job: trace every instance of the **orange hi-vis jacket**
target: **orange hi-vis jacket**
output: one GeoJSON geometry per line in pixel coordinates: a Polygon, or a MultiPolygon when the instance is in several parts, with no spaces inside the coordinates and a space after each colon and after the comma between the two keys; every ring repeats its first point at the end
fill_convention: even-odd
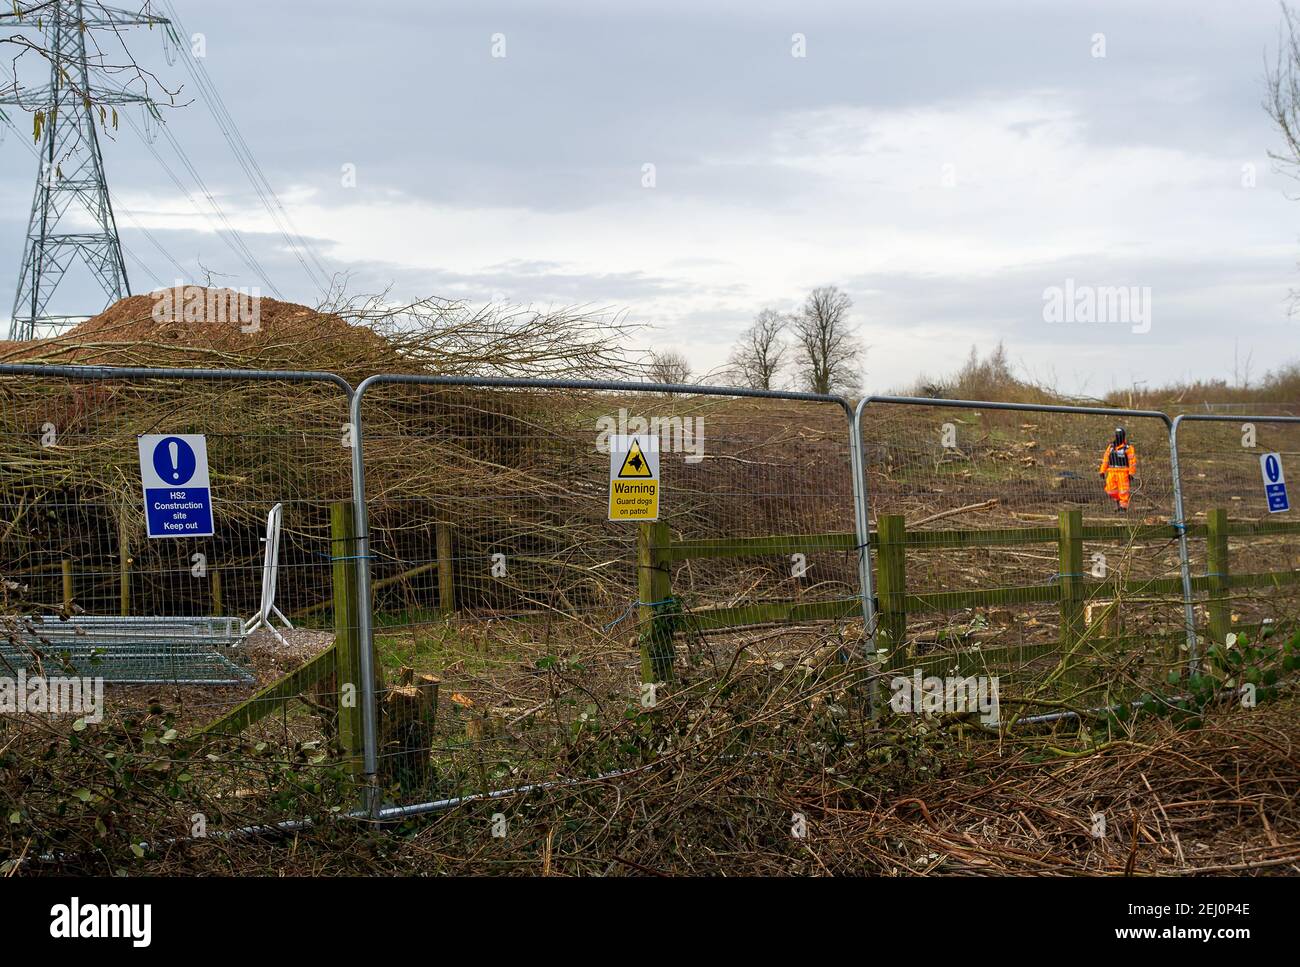
{"type": "Polygon", "coordinates": [[[1131,496],[1130,478],[1137,470],[1137,456],[1134,448],[1129,442],[1121,446],[1111,443],[1103,455],[1099,470],[1105,477],[1105,489],[1108,496],[1118,501],[1121,507],[1127,507],[1131,496]]]}

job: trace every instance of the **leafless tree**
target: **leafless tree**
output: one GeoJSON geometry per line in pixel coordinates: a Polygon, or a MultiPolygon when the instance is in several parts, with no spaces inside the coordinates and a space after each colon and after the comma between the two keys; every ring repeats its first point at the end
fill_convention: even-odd
{"type": "MultiPolygon", "coordinates": [[[[1284,3],[1282,7],[1283,22],[1279,31],[1279,41],[1275,64],[1266,70],[1264,108],[1283,137],[1285,147],[1279,152],[1269,150],[1269,156],[1281,171],[1300,180],[1300,21],[1293,10],[1284,3]]],[[[1292,289],[1290,294],[1292,314],[1300,307],[1300,290],[1292,289]]]]}
{"type": "Polygon", "coordinates": [[[834,286],[815,288],[808,297],[800,313],[794,318],[793,327],[798,370],[801,382],[807,391],[824,394],[857,390],[861,384],[861,365],[865,351],[848,321],[848,314],[853,304],[849,296],[834,286]]]}
{"type": "Polygon", "coordinates": [[[1275,64],[1267,70],[1264,108],[1283,136],[1286,149],[1281,153],[1270,151],[1269,156],[1294,177],[1300,169],[1300,37],[1297,32],[1300,26],[1291,8],[1282,4],[1283,18],[1275,64]]]}
{"type": "Polygon", "coordinates": [[[685,356],[676,350],[671,350],[661,353],[654,353],[648,368],[648,376],[651,381],[659,383],[685,383],[689,381],[691,374],[691,368],[685,356]]]}
{"type": "Polygon", "coordinates": [[[735,373],[748,388],[770,390],[775,388],[781,369],[790,347],[782,337],[791,317],[774,309],[765,308],[757,314],[752,325],[742,334],[731,355],[731,364],[735,373]]]}

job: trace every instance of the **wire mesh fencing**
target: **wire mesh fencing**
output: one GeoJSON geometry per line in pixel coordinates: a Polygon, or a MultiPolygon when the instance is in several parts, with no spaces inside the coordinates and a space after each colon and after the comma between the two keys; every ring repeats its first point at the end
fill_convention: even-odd
{"type": "Polygon", "coordinates": [[[1224,645],[1228,634],[1245,633],[1255,636],[1293,626],[1300,598],[1300,550],[1296,540],[1297,511],[1289,508],[1286,472],[1300,467],[1300,417],[1238,413],[1230,415],[1190,414],[1177,418],[1173,435],[1177,447],[1183,511],[1188,531],[1188,582],[1194,607],[1190,615],[1197,635],[1214,644],[1224,645]]]}
{"type": "Polygon", "coordinates": [[[840,401],[647,390],[633,385],[395,382],[382,377],[363,383],[358,396],[366,491],[375,652],[384,683],[379,692],[379,774],[396,801],[432,800],[640,763],[650,752],[627,725],[670,692],[677,702],[705,701],[713,684],[737,664],[793,664],[806,652],[841,648],[839,629],[861,624],[848,423],[840,401]],[[660,495],[657,523],[610,519],[611,447],[621,434],[657,443],[660,495]]]}
{"type": "Polygon", "coordinates": [[[1188,414],[1223,416],[1235,418],[1248,418],[1254,415],[1265,414],[1269,416],[1300,416],[1300,405],[1294,401],[1277,400],[1264,402],[1207,402],[1195,404],[1170,404],[1169,409],[1171,415],[1188,414]]]}
{"type": "Polygon", "coordinates": [[[1151,412],[872,397],[857,409],[867,476],[865,489],[873,522],[877,609],[877,641],[895,670],[922,667],[932,673],[994,674],[1021,699],[1109,704],[1176,664],[1182,600],[1167,419],[1151,412]],[[1107,454],[1121,424],[1128,437],[1122,461],[1107,454]]]}
{"type": "MultiPolygon", "coordinates": [[[[891,684],[905,675],[994,676],[1016,709],[1078,708],[1127,701],[1197,657],[1185,624],[1214,641],[1294,615],[1298,568],[1293,529],[1268,507],[1261,455],[1294,464],[1300,423],[1273,417],[1167,417],[1155,412],[872,397],[851,412],[839,398],[694,386],[397,376],[373,376],[356,391],[329,374],[0,366],[0,588],[5,596],[0,679],[80,676],[107,684],[101,706],[150,782],[141,784],[183,838],[189,816],[209,816],[219,827],[367,807],[382,818],[495,791],[648,768],[692,754],[818,763],[853,747],[865,657],[881,657],[891,684]],[[200,438],[207,453],[212,534],[151,537],[148,473],[181,470],[182,444],[200,438]],[[629,480],[653,476],[659,506],[653,520],[615,519],[613,492],[634,456],[628,440],[640,447],[629,480]],[[1110,449],[1117,423],[1128,432],[1122,457],[1110,449]]],[[[34,717],[5,715],[3,727],[40,749],[34,717]]],[[[87,778],[87,821],[103,822],[99,788],[87,778]]]]}
{"type": "MultiPolygon", "coordinates": [[[[341,731],[346,717],[334,661],[337,585],[332,514],[352,514],[347,383],[321,374],[124,370],[12,366],[0,368],[0,572],[5,590],[0,675],[28,701],[41,681],[80,681],[101,691],[91,720],[107,723],[97,736],[115,749],[111,754],[87,741],[75,752],[90,761],[102,752],[119,774],[137,768],[150,782],[89,781],[76,807],[101,823],[115,796],[155,794],[151,804],[173,814],[173,835],[193,835],[196,815],[216,828],[303,810],[296,792],[346,784],[359,743],[341,731]],[[177,488],[160,496],[142,486],[142,440],[159,440],[177,488]],[[189,481],[196,480],[194,447],[207,450],[211,527],[189,481]],[[188,516],[195,534],[148,536],[163,520],[183,531],[188,516]]],[[[44,729],[41,717],[7,707],[4,725],[15,743],[44,729]]]]}

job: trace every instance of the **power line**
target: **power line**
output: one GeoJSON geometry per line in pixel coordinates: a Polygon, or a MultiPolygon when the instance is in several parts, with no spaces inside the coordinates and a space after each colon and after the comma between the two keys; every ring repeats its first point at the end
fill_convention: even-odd
{"type": "MultiPolygon", "coordinates": [[[[165,123],[160,127],[184,168],[197,185],[222,226],[213,225],[214,230],[232,251],[277,298],[284,298],[260,263],[239,234],[178,141],[165,123]]],[[[127,124],[163,169],[181,194],[185,196],[200,215],[211,222],[211,216],[198,205],[190,192],[129,114],[124,113],[127,124]]]]}
{"type": "MultiPolygon", "coordinates": [[[[123,112],[120,116],[124,118],[133,132],[164,170],[172,182],[200,216],[204,218],[232,252],[277,298],[284,298],[261,264],[235,228],[177,139],[159,116],[159,126],[183,166],[196,183],[212,210],[212,215],[205,211],[196,203],[192,195],[158,151],[153,141],[136,123],[131,114],[123,112]],[[212,223],[214,214],[220,225],[212,223]]],[[[127,89],[111,80],[106,80],[107,85],[125,94],[127,89]]]]}
{"type": "MultiPolygon", "coordinates": [[[[120,205],[120,198],[109,188],[110,200],[114,208],[130,221],[134,228],[145,236],[164,258],[170,262],[181,278],[185,275],[185,270],[148,229],[136,220],[132,211],[120,205]]],[[[18,140],[26,146],[30,154],[39,160],[39,151],[34,144],[27,140],[25,135],[4,112],[0,110],[0,119],[18,136],[18,140]]],[[[128,250],[131,256],[158,285],[164,284],[138,256],[128,250]]],[[[0,77],[8,83],[12,77],[12,86],[17,89],[17,78],[0,66],[0,77]]]]}
{"type": "MultiPolygon", "coordinates": [[[[245,173],[264,207],[309,278],[323,293],[328,291],[330,275],[319,258],[313,246],[297,228],[252,152],[206,70],[206,66],[182,43],[181,59],[217,123],[218,127],[245,173]]],[[[189,35],[170,0],[163,0],[171,19],[182,35],[189,35]]]]}
{"type": "MultiPolygon", "coordinates": [[[[236,257],[278,298],[283,298],[268,274],[244,241],[225,213],[176,138],[165,125],[160,125],[184,167],[196,183],[211,207],[212,213],[204,211],[179,177],[158,151],[153,142],[141,129],[130,114],[124,111],[117,116],[124,119],[128,126],[159,164],[180,193],[186,198],[197,213],[204,218],[236,257]],[[213,221],[214,213],[219,225],[213,221]]],[[[185,270],[154,236],[136,222],[136,226],[145,233],[155,247],[176,269],[182,279],[187,274],[185,270]]],[[[106,86],[116,94],[130,94],[126,88],[110,79],[105,79],[106,86]]]]}
{"type": "MultiPolygon", "coordinates": [[[[301,233],[258,162],[202,62],[181,42],[170,20],[145,14],[135,16],[105,8],[106,24],[121,13],[122,22],[144,22],[160,25],[164,31],[164,41],[170,40],[180,49],[186,69],[267,214],[311,282],[325,292],[330,291],[330,275],[311,243],[301,233]]],[[[102,86],[104,103],[142,103],[158,121],[183,170],[207,202],[208,212],[198,201],[155,146],[153,137],[142,131],[130,114],[123,112],[129,127],[159,164],[173,184],[234,254],[272,294],[281,299],[283,295],[229,218],[172,131],[145,98],[106,77],[107,84],[102,86]]],[[[102,163],[89,169],[83,162],[71,175],[76,179],[87,171],[98,176],[102,201],[95,207],[85,200],[92,217],[104,221],[104,209],[108,210],[106,223],[113,227],[113,245],[121,249],[112,222],[111,207],[117,201],[109,192],[102,174],[102,163]]],[[[124,209],[123,214],[183,277],[185,272],[182,266],[132,214],[124,209]]],[[[135,253],[130,256],[158,283],[158,278],[135,253]]],[[[120,291],[129,294],[124,267],[120,271],[120,291]]],[[[87,76],[83,87],[90,89],[89,66],[83,62],[82,70],[87,76]]],[[[47,132],[54,127],[52,111],[46,123],[47,132]]],[[[97,271],[105,285],[112,281],[101,271],[97,271]]],[[[169,0],[163,0],[172,14],[177,13],[169,0]]],[[[49,89],[57,91],[60,85],[52,81],[49,89]]],[[[66,263],[52,265],[61,273],[66,263]]],[[[184,34],[184,28],[177,17],[175,24],[184,34]]],[[[60,170],[60,178],[68,182],[68,176],[60,170]]],[[[42,196],[38,183],[38,202],[42,196]]]]}

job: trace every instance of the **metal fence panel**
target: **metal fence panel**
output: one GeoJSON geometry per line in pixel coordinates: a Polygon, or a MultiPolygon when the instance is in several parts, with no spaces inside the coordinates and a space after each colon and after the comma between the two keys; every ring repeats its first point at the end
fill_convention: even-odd
{"type": "MultiPolygon", "coordinates": [[[[874,527],[875,575],[888,585],[873,587],[875,637],[894,666],[999,670],[1039,695],[1046,682],[1060,695],[1096,703],[1114,695],[1115,639],[1156,639],[1178,632],[1181,597],[1173,480],[1167,448],[1169,418],[1154,411],[897,397],[871,397],[860,402],[854,415],[866,472],[865,493],[874,527]],[[1117,425],[1124,425],[1138,454],[1138,470],[1127,510],[1106,495],[1099,468],[1117,425]]],[[[1173,646],[1142,659],[1150,667],[1171,661],[1173,646]]]]}
{"type": "Polygon", "coordinates": [[[0,365],[0,572],[37,614],[5,619],[4,675],[86,676],[124,684],[105,691],[106,717],[117,722],[146,715],[167,723],[158,730],[205,737],[207,755],[186,768],[229,806],[231,823],[245,816],[262,818],[285,803],[276,791],[289,774],[348,771],[338,739],[339,684],[329,664],[336,631],[332,510],[342,508],[350,518],[349,385],[331,374],[0,365]],[[144,434],[205,434],[210,468],[214,537],[149,538],[146,533],[137,437],[144,434]],[[244,631],[263,601],[264,549],[268,515],[277,504],[283,507],[275,604],[294,629],[244,631]]]}
{"type": "Polygon", "coordinates": [[[1257,633],[1264,624],[1295,618],[1299,584],[1289,578],[1300,571],[1297,536],[1293,528],[1300,511],[1271,512],[1260,461],[1268,453],[1279,453],[1282,466],[1300,478],[1300,416],[1195,413],[1176,417],[1171,433],[1171,448],[1179,478],[1179,516],[1193,536],[1185,538],[1187,566],[1184,575],[1187,597],[1185,624],[1194,659],[1199,652],[1198,637],[1222,644],[1227,632],[1245,628],[1257,633]]]}
{"type": "Polygon", "coordinates": [[[573,748],[653,698],[641,690],[646,636],[668,628],[674,689],[700,688],[735,661],[781,661],[811,640],[808,625],[862,620],[848,412],[838,398],[693,386],[380,376],[360,385],[354,407],[364,499],[358,530],[366,535],[379,692],[375,767],[390,795],[412,803],[552,778],[573,748]],[[608,520],[609,433],[648,432],[660,441],[661,504],[659,526],[608,520]]]}

